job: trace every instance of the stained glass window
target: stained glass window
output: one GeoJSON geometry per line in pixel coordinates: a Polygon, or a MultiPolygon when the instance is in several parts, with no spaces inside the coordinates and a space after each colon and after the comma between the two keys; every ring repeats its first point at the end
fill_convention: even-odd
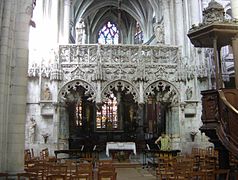
{"type": "Polygon", "coordinates": [[[118,122],[117,109],[118,102],[117,104],[117,99],[112,93],[109,98],[104,103],[101,109],[99,110],[97,110],[96,124],[96,128],[98,129],[109,130],[113,130],[118,129],[118,122]]]}
{"type": "Polygon", "coordinates": [[[82,102],[83,101],[79,100],[76,105],[75,114],[75,118],[76,116],[75,120],[76,126],[80,127],[81,125],[82,127],[82,102]]]}
{"type": "Polygon", "coordinates": [[[110,21],[108,21],[99,32],[98,37],[98,43],[103,44],[118,44],[119,42],[119,31],[115,23],[114,23],[110,21]]]}

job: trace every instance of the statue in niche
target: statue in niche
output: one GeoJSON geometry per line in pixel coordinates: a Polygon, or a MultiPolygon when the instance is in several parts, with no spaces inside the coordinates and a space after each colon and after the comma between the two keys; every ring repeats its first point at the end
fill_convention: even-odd
{"type": "Polygon", "coordinates": [[[192,87],[188,87],[186,90],[186,92],[185,92],[187,100],[190,100],[192,97],[192,87]]]}
{"type": "Polygon", "coordinates": [[[37,125],[35,120],[32,116],[32,118],[30,118],[29,133],[29,135],[30,143],[34,143],[35,142],[35,138],[36,126],[37,125]]]}
{"type": "Polygon", "coordinates": [[[134,113],[133,106],[130,106],[129,113],[130,120],[133,121],[133,117],[134,113]]]}
{"type": "Polygon", "coordinates": [[[155,23],[154,28],[154,33],[158,44],[164,44],[164,27],[163,23],[155,23]]]}
{"type": "Polygon", "coordinates": [[[48,84],[46,84],[45,87],[43,94],[44,92],[43,97],[43,99],[46,100],[51,100],[52,99],[52,95],[50,90],[48,86],[48,84]]]}
{"type": "Polygon", "coordinates": [[[85,25],[83,19],[80,19],[78,23],[77,24],[76,30],[77,34],[77,41],[75,41],[79,44],[83,44],[84,40],[84,39],[83,35],[84,37],[85,25]]]}

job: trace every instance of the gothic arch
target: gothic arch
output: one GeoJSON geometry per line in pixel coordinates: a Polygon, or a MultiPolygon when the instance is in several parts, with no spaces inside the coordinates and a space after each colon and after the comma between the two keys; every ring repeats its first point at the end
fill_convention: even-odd
{"type": "Polygon", "coordinates": [[[150,95],[153,95],[157,96],[157,100],[161,102],[166,102],[171,104],[172,105],[177,105],[179,101],[179,92],[175,86],[169,82],[167,81],[161,80],[159,80],[152,83],[146,87],[144,93],[144,98],[146,102],[147,100],[150,95]]]}
{"type": "Polygon", "coordinates": [[[109,94],[113,93],[113,89],[115,89],[117,91],[122,90],[120,91],[124,91],[127,94],[131,94],[133,96],[133,100],[136,102],[138,102],[139,98],[139,94],[138,90],[134,87],[134,85],[127,81],[119,79],[120,80],[115,80],[111,82],[108,83],[102,90],[102,101],[104,101],[107,97],[109,94]]]}
{"type": "Polygon", "coordinates": [[[73,94],[75,94],[72,92],[76,92],[78,87],[83,87],[85,90],[84,94],[90,96],[90,99],[88,100],[92,100],[94,101],[96,96],[96,92],[92,85],[91,84],[83,80],[79,79],[76,80],[75,80],[68,82],[64,85],[63,85],[58,94],[58,97],[59,101],[72,100],[75,98],[73,94]]]}

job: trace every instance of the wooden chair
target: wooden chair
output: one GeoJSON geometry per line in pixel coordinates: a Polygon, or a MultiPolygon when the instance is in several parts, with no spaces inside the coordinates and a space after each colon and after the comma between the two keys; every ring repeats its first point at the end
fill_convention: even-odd
{"type": "Polygon", "coordinates": [[[1,173],[0,171],[0,178],[2,179],[5,178],[3,179],[8,179],[8,173],[1,173]]]}
{"type": "Polygon", "coordinates": [[[98,180],[105,180],[103,179],[112,180],[116,180],[117,174],[116,172],[112,172],[108,171],[109,172],[100,172],[98,175],[98,180]]]}
{"type": "Polygon", "coordinates": [[[75,175],[77,170],[77,165],[76,161],[72,160],[67,160],[61,165],[67,166],[67,176],[71,177],[74,173],[75,175]]]}
{"type": "Polygon", "coordinates": [[[71,180],[91,180],[92,177],[91,177],[90,173],[86,172],[85,173],[82,169],[81,171],[78,171],[77,174],[71,176],[70,179],[71,180]]]}
{"type": "Polygon", "coordinates": [[[98,166],[106,165],[110,164],[111,166],[113,162],[112,160],[99,160],[98,162],[98,166]]]}
{"type": "Polygon", "coordinates": [[[67,180],[67,176],[66,175],[58,174],[50,174],[52,175],[48,175],[46,179],[49,180],[67,180]]]}
{"type": "Polygon", "coordinates": [[[67,166],[61,165],[51,165],[53,166],[49,166],[48,176],[49,175],[63,175],[67,176],[67,166]]]}
{"type": "Polygon", "coordinates": [[[160,156],[162,157],[158,157],[158,166],[156,170],[156,178],[159,179],[174,179],[175,177],[175,167],[177,163],[177,159],[173,158],[174,159],[170,159],[169,157],[160,156]]]}
{"type": "Polygon", "coordinates": [[[39,179],[46,179],[46,176],[49,175],[50,167],[54,165],[50,163],[43,160],[44,161],[38,161],[34,167],[28,169],[27,171],[35,171],[37,174],[39,179]]]}
{"type": "Polygon", "coordinates": [[[40,159],[47,161],[54,162],[56,162],[57,159],[53,156],[49,156],[49,152],[48,148],[44,148],[46,149],[42,149],[42,151],[40,153],[40,159]]]}
{"type": "Polygon", "coordinates": [[[222,175],[224,179],[225,177],[225,180],[229,180],[230,170],[228,169],[217,169],[213,171],[214,177],[216,179],[221,179],[221,177],[222,175]]]}
{"type": "Polygon", "coordinates": [[[77,167],[76,173],[77,175],[82,174],[80,175],[84,174],[88,174],[90,178],[88,179],[92,180],[93,178],[93,167],[92,163],[79,163],[79,165],[77,167]]]}
{"type": "Polygon", "coordinates": [[[37,174],[25,172],[26,173],[18,173],[17,175],[17,179],[20,180],[38,180],[37,174]]]}

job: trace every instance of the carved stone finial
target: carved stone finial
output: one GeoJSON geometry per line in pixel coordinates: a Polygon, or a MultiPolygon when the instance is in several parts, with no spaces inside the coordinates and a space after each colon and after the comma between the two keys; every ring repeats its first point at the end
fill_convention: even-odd
{"type": "Polygon", "coordinates": [[[214,0],[211,0],[208,6],[203,12],[203,22],[204,24],[208,24],[218,21],[224,21],[224,10],[223,6],[214,0]]]}

